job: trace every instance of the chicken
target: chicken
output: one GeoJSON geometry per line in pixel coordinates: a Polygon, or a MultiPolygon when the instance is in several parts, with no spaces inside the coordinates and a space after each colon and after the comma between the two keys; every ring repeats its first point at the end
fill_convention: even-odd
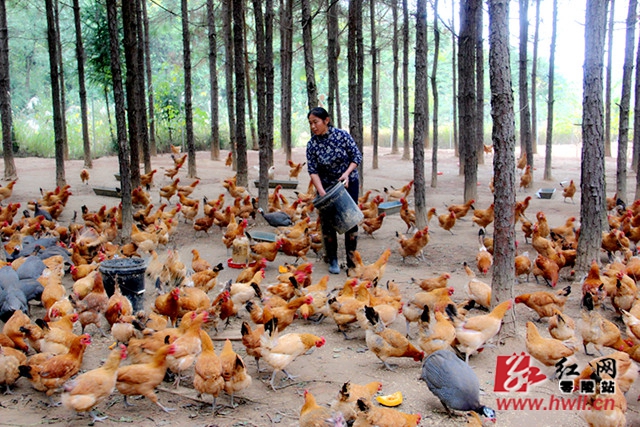
{"type": "Polygon", "coordinates": [[[466,262],[464,262],[463,265],[467,274],[469,278],[466,288],[469,298],[477,303],[481,306],[488,310],[491,304],[491,286],[475,278],[475,273],[471,270],[466,262]]]}
{"type": "Polygon", "coordinates": [[[390,190],[384,187],[384,193],[387,194],[387,201],[398,200],[402,198],[407,198],[414,184],[414,180],[412,180],[407,184],[400,188],[402,189],[396,190],[394,189],[390,190]]]}
{"type": "MultiPolygon", "coordinates": [[[[90,272],[84,277],[77,279],[74,283],[72,289],[74,294],[76,294],[81,300],[93,290],[96,277],[99,273],[97,269],[90,272]]],[[[97,267],[100,264],[96,264],[97,267]]],[[[83,264],[86,265],[91,265],[89,264],[83,264]]],[[[76,267],[75,265],[71,267],[76,267]]]]}
{"type": "Polygon", "coordinates": [[[462,218],[468,214],[469,209],[475,210],[475,207],[472,205],[476,202],[473,198],[462,204],[455,204],[447,206],[447,211],[454,212],[457,219],[462,218]]]}
{"type": "Polygon", "coordinates": [[[215,411],[217,398],[219,394],[224,388],[225,381],[222,375],[222,365],[220,360],[216,353],[212,340],[206,332],[200,331],[200,337],[202,344],[202,352],[198,355],[195,366],[195,371],[193,383],[194,387],[200,395],[205,394],[211,394],[213,397],[212,410],[215,411]]]}
{"type": "Polygon", "coordinates": [[[90,178],[90,174],[88,170],[86,169],[82,169],[80,172],[80,178],[82,183],[88,185],[88,183],[90,178]]]}
{"type": "Polygon", "coordinates": [[[420,288],[425,291],[428,292],[435,289],[447,287],[448,281],[452,276],[448,273],[444,273],[434,278],[429,278],[423,279],[418,282],[412,278],[410,282],[417,283],[420,288]]]}
{"type": "Polygon", "coordinates": [[[207,293],[214,289],[217,284],[217,278],[220,272],[223,268],[222,263],[218,263],[214,268],[202,271],[192,274],[189,278],[195,287],[200,289],[206,293],[207,293]]]}
{"type": "Polygon", "coordinates": [[[521,189],[525,189],[529,188],[532,182],[533,178],[532,170],[531,169],[531,165],[527,165],[523,174],[520,179],[519,187],[519,191],[521,189]]]}
{"type": "Polygon", "coordinates": [[[534,264],[532,272],[537,282],[537,277],[541,276],[550,287],[555,287],[559,278],[559,267],[557,263],[550,259],[540,254],[539,254],[534,261],[534,264]]]}
{"type": "Polygon", "coordinates": [[[586,294],[590,294],[592,298],[594,306],[597,307],[603,302],[607,295],[605,290],[603,281],[600,275],[600,270],[596,261],[594,260],[591,265],[586,278],[581,282],[582,295],[583,299],[586,294]]]}
{"type": "Polygon", "coordinates": [[[252,377],[247,373],[246,366],[242,358],[238,354],[234,352],[231,341],[227,339],[219,356],[222,367],[222,375],[225,381],[224,388],[225,392],[231,396],[231,406],[234,407],[234,394],[237,392],[249,387],[252,382],[252,377]]]}
{"type": "Polygon", "coordinates": [[[247,193],[247,192],[246,188],[241,186],[236,186],[235,178],[233,179],[228,179],[224,180],[222,184],[225,189],[227,189],[227,190],[232,197],[245,197],[247,193]]]}
{"type": "Polygon", "coordinates": [[[419,255],[423,261],[425,260],[423,252],[424,247],[429,243],[429,230],[427,225],[425,228],[417,231],[412,237],[408,238],[404,236],[400,235],[396,232],[397,240],[400,245],[399,252],[404,262],[405,258],[411,256],[418,258],[419,255]]]}
{"type": "Polygon", "coordinates": [[[476,256],[476,264],[479,272],[486,276],[493,263],[493,257],[491,253],[487,249],[484,244],[483,238],[485,233],[483,228],[481,228],[478,235],[480,244],[479,250],[476,256]]]}
{"type": "Polygon", "coordinates": [[[84,353],[87,346],[91,343],[91,339],[88,333],[75,337],[70,346],[69,352],[61,355],[57,355],[44,359],[42,357],[29,359],[26,365],[19,366],[20,375],[27,378],[35,389],[41,391],[45,392],[50,399],[54,392],[58,389],[68,380],[78,372],[82,364],[84,353]]]}
{"type": "Polygon", "coordinates": [[[369,202],[365,205],[359,205],[359,209],[360,208],[365,218],[373,218],[379,215],[378,208],[379,204],[385,200],[380,196],[376,196],[369,202]]]}
{"type": "Polygon", "coordinates": [[[378,259],[373,263],[368,265],[364,265],[360,254],[357,250],[353,252],[353,259],[355,266],[348,271],[348,277],[355,277],[362,280],[371,281],[381,280],[384,274],[388,260],[391,254],[391,249],[386,249],[378,259]]]}
{"type": "Polygon", "coordinates": [[[124,400],[125,406],[131,406],[127,401],[128,396],[142,395],[146,397],[161,408],[165,412],[173,411],[175,409],[163,406],[158,400],[155,389],[162,381],[165,375],[168,366],[167,357],[175,352],[176,346],[172,344],[165,344],[156,351],[151,362],[147,363],[136,364],[120,367],[117,372],[117,378],[116,387],[120,393],[124,395],[124,400]]]}
{"type": "Polygon", "coordinates": [[[439,350],[428,356],[423,363],[420,379],[426,382],[429,389],[441,402],[450,415],[451,409],[465,411],[473,411],[495,422],[496,418],[494,410],[480,404],[480,386],[478,378],[475,372],[468,364],[461,361],[453,352],[446,350],[439,350]]]}
{"type": "Polygon", "coordinates": [[[304,390],[304,403],[300,411],[299,424],[300,427],[317,427],[330,426],[327,420],[332,417],[329,408],[317,405],[315,397],[307,390],[304,390]]]}
{"type": "Polygon", "coordinates": [[[235,220],[229,223],[225,232],[222,238],[222,240],[226,247],[229,248],[232,246],[233,242],[236,238],[244,236],[244,232],[248,224],[246,219],[244,219],[238,223],[235,222],[235,220]]]}
{"type": "Polygon", "coordinates": [[[7,199],[11,197],[13,189],[17,181],[13,181],[9,182],[6,186],[2,187],[0,187],[0,204],[1,206],[2,201],[7,199]]]}
{"type": "Polygon", "coordinates": [[[109,298],[104,288],[102,274],[98,273],[95,278],[93,289],[81,301],[74,293],[72,296],[72,302],[77,310],[81,326],[82,334],[87,326],[93,324],[99,329],[103,336],[106,336],[100,324],[108,306],[109,298]]]}
{"type": "Polygon", "coordinates": [[[357,400],[356,404],[357,408],[357,415],[356,420],[353,425],[357,427],[364,426],[395,427],[415,427],[420,424],[421,418],[421,414],[409,414],[390,408],[375,406],[369,401],[361,398],[357,400]]]}
{"type": "Polygon", "coordinates": [[[153,184],[153,178],[155,173],[157,173],[157,169],[154,169],[149,172],[144,174],[140,174],[140,187],[145,187],[148,191],[150,188],[153,184]]]}
{"type": "Polygon", "coordinates": [[[179,203],[176,205],[179,209],[179,211],[185,219],[185,224],[189,221],[194,222],[194,220],[198,213],[199,209],[199,201],[196,201],[194,206],[190,206],[182,205],[183,204],[179,203]]]}
{"type": "Polygon", "coordinates": [[[129,299],[122,294],[118,281],[115,281],[114,292],[108,301],[107,307],[105,311],[105,317],[111,327],[116,323],[121,316],[129,316],[133,314],[133,307],[129,299]]]}
{"type": "Polygon", "coordinates": [[[201,257],[199,251],[196,249],[192,249],[191,254],[192,252],[192,260],[191,267],[194,272],[199,272],[211,269],[211,264],[207,261],[201,257]]]}
{"type": "Polygon", "coordinates": [[[0,385],[4,385],[7,393],[11,393],[10,388],[20,376],[19,367],[21,361],[18,359],[17,354],[12,353],[12,349],[17,353],[13,348],[0,346],[0,385]]]}
{"type": "Polygon", "coordinates": [[[29,316],[28,316],[20,310],[16,310],[6,322],[1,332],[8,337],[13,343],[13,347],[27,353],[29,349],[29,345],[25,341],[24,333],[20,330],[31,323],[29,316]]]}
{"type": "Polygon", "coordinates": [[[256,362],[258,372],[261,372],[259,365],[259,361],[262,356],[260,341],[265,329],[264,325],[259,325],[254,329],[252,329],[248,322],[244,321],[241,327],[242,342],[246,349],[247,355],[254,357],[256,362]]]}
{"type": "Polygon", "coordinates": [[[233,164],[233,152],[230,151],[227,156],[225,162],[225,166],[229,167],[230,166],[233,164]]]}
{"type": "Polygon", "coordinates": [[[353,423],[356,417],[356,403],[358,399],[362,398],[366,400],[371,400],[375,394],[382,390],[382,382],[375,381],[362,385],[357,384],[347,381],[342,386],[338,394],[338,399],[332,404],[331,409],[333,413],[342,413],[347,423],[353,423]]]}
{"type": "Polygon", "coordinates": [[[154,306],[154,311],[159,314],[165,316],[169,317],[171,324],[175,324],[176,320],[179,316],[179,304],[180,288],[175,288],[166,294],[160,295],[156,298],[154,306]]]}
{"type": "Polygon", "coordinates": [[[525,212],[529,205],[530,201],[532,198],[531,196],[527,196],[523,201],[517,201],[514,210],[514,216],[517,222],[518,219],[523,219],[528,220],[528,219],[525,214],[525,212]]]}
{"type": "Polygon", "coordinates": [[[534,358],[547,367],[555,366],[561,359],[568,358],[574,354],[574,350],[568,347],[560,341],[552,338],[543,338],[534,324],[529,321],[526,324],[526,348],[528,353],[534,358]]]}
{"type": "Polygon", "coordinates": [[[289,178],[290,180],[297,179],[300,172],[301,172],[302,168],[306,163],[307,162],[295,163],[292,160],[288,160],[288,164],[290,168],[289,173],[289,178]]]}
{"type": "Polygon", "coordinates": [[[273,318],[277,320],[278,328],[280,332],[282,331],[293,322],[296,312],[304,304],[310,305],[313,301],[313,297],[310,295],[306,295],[295,298],[283,305],[272,306],[270,305],[265,306],[265,308],[261,310],[259,306],[250,301],[245,305],[250,315],[255,324],[265,324],[273,318]]]}
{"type": "Polygon", "coordinates": [[[145,207],[151,205],[151,200],[149,194],[140,187],[133,188],[131,197],[133,206],[141,206],[145,207]]]}
{"type": "Polygon", "coordinates": [[[182,197],[187,197],[191,195],[192,194],[196,187],[200,182],[201,181],[197,179],[190,184],[186,186],[178,186],[177,189],[178,194],[184,196],[182,197]]]}
{"type": "Polygon", "coordinates": [[[306,255],[311,245],[311,243],[308,232],[298,239],[290,239],[286,237],[280,236],[278,240],[281,242],[281,251],[288,256],[292,256],[296,257],[296,263],[299,258],[303,258],[306,262],[306,255]]]}
{"type": "Polygon", "coordinates": [[[194,287],[182,286],[180,290],[178,301],[179,308],[178,313],[178,317],[182,316],[191,311],[196,311],[205,310],[211,306],[211,301],[207,294],[201,289],[194,287]]]}
{"type": "Polygon", "coordinates": [[[455,340],[455,328],[451,322],[440,312],[435,312],[434,315],[431,314],[428,306],[425,306],[418,322],[420,335],[418,343],[420,347],[426,355],[442,349],[450,349],[455,340]]]}
{"type": "Polygon", "coordinates": [[[563,189],[563,201],[566,202],[566,198],[570,198],[573,204],[574,202],[573,198],[576,192],[576,186],[573,180],[570,180],[569,184],[565,187],[562,182],[560,184],[563,189]]]}
{"type": "Polygon", "coordinates": [[[447,307],[447,313],[456,327],[456,339],[458,343],[458,349],[465,354],[465,360],[468,364],[469,356],[482,347],[499,332],[505,314],[512,306],[512,300],[507,300],[497,305],[489,314],[485,315],[477,316],[463,320],[458,319],[456,310],[451,310],[450,306],[447,307]]]}
{"type": "Polygon", "coordinates": [[[167,202],[170,203],[170,199],[176,194],[180,180],[179,178],[176,178],[172,183],[168,185],[161,188],[159,192],[160,196],[160,203],[162,199],[163,198],[167,199],[167,202]]]}
{"type": "Polygon", "coordinates": [[[277,320],[273,319],[265,325],[265,333],[261,336],[262,357],[273,369],[273,373],[271,377],[270,384],[273,390],[277,390],[274,383],[277,372],[282,371],[286,374],[289,379],[292,379],[291,375],[285,370],[297,357],[302,355],[314,347],[322,347],[326,342],[325,338],[307,333],[291,333],[280,336],[278,332],[278,327],[277,320]]]}
{"type": "Polygon", "coordinates": [[[373,238],[373,232],[377,231],[382,225],[383,221],[387,214],[383,212],[378,215],[377,217],[373,218],[368,218],[364,219],[361,225],[364,231],[373,238]]]}
{"type": "Polygon", "coordinates": [[[607,374],[602,374],[601,378],[597,382],[596,389],[596,393],[588,396],[583,414],[583,416],[589,427],[625,427],[627,423],[625,414],[627,410],[627,401],[622,392],[620,387],[615,387],[615,394],[609,393],[605,394],[600,391],[600,380],[604,379],[611,380],[612,378],[607,374]]]}
{"type": "Polygon", "coordinates": [[[550,317],[554,315],[556,310],[561,313],[564,311],[564,306],[571,292],[571,287],[569,286],[555,292],[540,291],[536,292],[523,294],[516,296],[515,300],[515,304],[522,303],[536,312],[539,317],[538,321],[546,317],[550,317]]]}
{"type": "Polygon", "coordinates": [[[179,153],[173,153],[172,152],[171,157],[174,162],[174,166],[179,167],[184,165],[188,156],[188,155],[186,152],[183,156],[179,157],[178,157],[175,155],[179,153]]]}
{"type": "Polygon", "coordinates": [[[412,227],[415,227],[416,221],[416,217],[415,210],[409,208],[408,202],[405,198],[401,198],[400,201],[401,203],[400,216],[407,226],[407,230],[406,233],[410,231],[412,227]]]}
{"type": "Polygon", "coordinates": [[[425,353],[418,349],[402,334],[392,329],[386,328],[375,310],[365,304],[364,308],[366,317],[368,321],[366,333],[366,342],[368,347],[382,362],[388,370],[393,370],[392,366],[387,363],[388,357],[410,357],[417,361],[422,361],[425,353]]]}
{"type": "Polygon", "coordinates": [[[591,342],[603,357],[602,347],[609,347],[619,351],[625,351],[630,347],[621,337],[620,331],[616,325],[602,316],[599,312],[594,310],[594,305],[590,294],[586,294],[583,299],[583,304],[587,311],[581,311],[582,318],[581,333],[583,340],[583,345],[586,355],[593,355],[587,352],[587,345],[591,342]]]}
{"type": "Polygon", "coordinates": [[[191,322],[184,333],[172,342],[175,347],[175,352],[167,357],[168,368],[176,374],[175,386],[178,387],[181,377],[181,373],[193,365],[197,356],[202,352],[201,329],[203,323],[207,322],[208,318],[208,312],[204,310],[198,314],[194,311],[190,312],[191,322]]]}
{"type": "Polygon", "coordinates": [[[485,228],[494,221],[494,205],[493,203],[486,209],[475,209],[473,215],[472,221],[480,227],[485,228]]]}
{"type": "Polygon", "coordinates": [[[283,241],[277,240],[274,242],[264,242],[254,243],[250,245],[250,249],[252,253],[252,255],[256,260],[263,259],[270,262],[274,261],[279,251],[282,247],[283,241]]]}
{"type": "MultiPolygon", "coordinates": [[[[238,283],[248,283],[253,282],[259,285],[264,275],[264,270],[267,265],[267,259],[263,258],[248,266],[243,269],[237,276],[235,281],[238,283]]],[[[232,292],[232,296],[233,294],[236,292],[232,292]]]]}
{"type": "Polygon", "coordinates": [[[62,404],[67,408],[79,412],[90,412],[94,422],[104,420],[108,417],[98,417],[93,410],[93,408],[109,397],[115,389],[117,376],[117,371],[122,360],[127,357],[127,350],[125,346],[121,344],[119,348],[113,349],[106,361],[101,367],[85,372],[64,385],[64,392],[61,396],[62,404]]]}
{"type": "Polygon", "coordinates": [[[612,262],[613,260],[613,254],[618,251],[623,252],[629,249],[630,245],[630,241],[624,234],[621,230],[613,229],[608,232],[602,232],[602,240],[601,245],[602,249],[606,251],[609,257],[609,261],[612,262]]]}
{"type": "Polygon", "coordinates": [[[515,274],[517,283],[520,283],[520,276],[525,275],[527,276],[527,281],[529,280],[529,276],[533,270],[533,263],[529,257],[529,253],[525,252],[519,255],[518,254],[518,250],[519,242],[517,241],[515,242],[516,250],[516,256],[514,260],[515,274]]]}

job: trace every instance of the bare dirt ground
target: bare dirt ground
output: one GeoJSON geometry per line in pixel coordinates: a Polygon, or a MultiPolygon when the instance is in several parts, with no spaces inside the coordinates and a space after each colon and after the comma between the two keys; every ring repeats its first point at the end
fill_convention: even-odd
{"type": "MultiPolygon", "coordinates": [[[[277,379],[280,390],[272,391],[268,383],[271,370],[258,374],[253,358],[245,357],[254,384],[236,397],[237,408],[222,407],[212,414],[210,395],[198,400],[190,379],[182,382],[178,390],[166,382],[157,394],[164,405],[178,409],[169,415],[146,399],[134,400],[136,408],[125,408],[117,391],[96,409],[109,417],[103,425],[161,426],[166,425],[222,426],[296,426],[305,388],[313,393],[320,404],[326,404],[335,398],[340,387],[347,380],[358,383],[382,380],[384,395],[401,390],[405,401],[398,409],[423,415],[422,425],[454,426],[466,424],[463,417],[449,418],[438,400],[419,379],[421,364],[409,359],[397,360],[398,368],[393,372],[385,370],[375,356],[367,350],[363,330],[356,328],[351,331],[352,340],[346,342],[330,318],[318,324],[296,320],[287,332],[309,331],[326,338],[326,345],[296,360],[287,370],[298,377],[293,381],[277,379]]],[[[398,214],[387,216],[381,229],[375,233],[375,239],[361,234],[359,248],[366,264],[372,262],[388,247],[393,250],[384,277],[401,284],[405,298],[420,289],[409,279],[432,277],[448,271],[452,277],[448,283],[456,289],[454,301],[466,300],[465,286],[468,281],[462,265],[465,260],[474,266],[478,229],[468,217],[455,225],[452,235],[431,222],[431,240],[426,249],[426,263],[409,258],[404,264],[397,252],[396,231],[404,232],[406,228],[398,214]]],[[[517,192],[517,200],[533,195],[527,214],[532,219],[537,211],[544,210],[551,226],[563,224],[566,218],[573,215],[579,217],[579,190],[574,204],[563,202],[560,191],[550,200],[537,199],[534,193],[540,187],[554,187],[560,190],[559,181],[574,179],[578,184],[580,173],[580,148],[576,146],[554,147],[554,182],[542,182],[543,151],[535,158],[534,184],[528,191],[517,192]]],[[[0,396],[0,424],[8,426],[53,425],[90,425],[90,418],[76,415],[63,407],[49,408],[45,395],[34,390],[26,379],[19,379],[12,394],[0,396]]],[[[472,357],[470,363],[480,379],[482,403],[495,409],[497,397],[528,397],[548,399],[559,394],[557,381],[546,381],[530,388],[527,394],[512,393],[501,396],[493,392],[496,357],[525,351],[524,323],[538,317],[526,307],[519,305],[515,308],[519,336],[472,357]]],[[[82,161],[69,161],[66,165],[66,177],[74,192],[60,221],[68,224],[83,203],[92,209],[118,204],[117,199],[96,196],[92,190],[93,185],[117,186],[113,174],[118,172],[117,157],[95,159],[89,185],[82,185],[79,177],[82,161]]],[[[19,178],[10,202],[25,202],[39,197],[39,188],[52,189],[55,185],[55,165],[53,159],[25,158],[16,160],[19,178]]],[[[427,205],[437,207],[442,214],[446,204],[463,202],[463,178],[458,175],[458,162],[452,151],[442,150],[439,155],[438,187],[427,189],[427,205]]],[[[371,169],[371,151],[369,146],[365,153],[365,189],[382,190],[384,186],[400,187],[412,179],[412,163],[381,149],[379,170],[371,169]]],[[[191,248],[197,248],[211,264],[223,263],[229,257],[217,229],[208,237],[195,238],[192,226],[181,222],[171,244],[177,246],[183,261],[191,263],[191,248]]],[[[578,411],[499,411],[497,425],[576,426],[586,425],[578,411]]],[[[199,152],[197,161],[200,183],[193,197],[214,197],[224,191],[220,182],[234,174],[222,161],[211,161],[207,152],[199,152]]],[[[105,359],[112,340],[100,337],[98,331],[89,328],[95,342],[87,349],[82,370],[94,369],[105,359]]],[[[492,159],[489,155],[479,169],[477,208],[487,208],[493,199],[488,187],[492,172],[492,159]]],[[[153,166],[159,169],[152,195],[157,205],[158,188],[170,181],[161,173],[173,163],[167,154],[152,159],[153,166]]],[[[639,405],[636,401],[640,387],[637,383],[628,393],[627,425],[640,425],[639,405]]],[[[276,280],[278,264],[295,261],[286,255],[280,255],[268,266],[263,284],[271,284],[276,280]]],[[[226,330],[221,330],[216,338],[240,336],[240,324],[249,315],[243,310],[240,319],[234,319],[226,330]]],[[[575,284],[566,311],[575,319],[579,319],[579,286],[575,284]]],[[[257,196],[252,180],[257,178],[257,152],[249,152],[250,191],[257,196]]],[[[287,179],[288,171],[282,152],[276,154],[276,179],[287,179]]],[[[549,288],[532,280],[515,286],[514,294],[549,288]]],[[[226,268],[220,274],[217,287],[210,293],[215,296],[224,282],[237,276],[238,270],[226,268]]],[[[615,188],[615,159],[607,159],[607,188],[615,188]]],[[[316,280],[328,273],[326,263],[316,262],[313,275],[316,280]]],[[[156,296],[152,283],[146,283],[146,304],[148,308],[156,296]]],[[[342,285],[347,276],[330,276],[329,290],[342,285]]],[[[298,189],[304,191],[309,183],[306,171],[301,174],[298,189]]],[[[530,245],[525,244],[518,224],[517,235],[522,249],[534,253],[530,245]]],[[[294,161],[304,161],[304,148],[297,148],[294,153],[294,161]]],[[[581,353],[577,354],[580,367],[584,367],[590,358],[581,353]]],[[[240,341],[233,341],[234,348],[240,355],[246,355],[240,341]]],[[[41,307],[34,306],[31,313],[34,319],[44,314],[41,307]]],[[[399,319],[391,326],[404,332],[404,319],[399,319]]],[[[217,404],[227,405],[230,398],[221,394],[217,404]]],[[[635,176],[631,175],[629,189],[634,188],[635,176]]],[[[557,287],[567,286],[568,280],[563,278],[557,287]]],[[[216,351],[220,351],[223,341],[216,341],[216,351]]],[[[286,196],[294,196],[292,190],[284,190],[286,196]]],[[[265,224],[252,226],[268,230],[265,224]]],[[[183,170],[179,176],[188,183],[183,170]]],[[[430,161],[425,176],[430,177],[430,161]]],[[[413,325],[412,336],[418,335],[413,325]]],[[[339,252],[345,254],[341,242],[339,252]]],[[[160,256],[167,256],[164,247],[160,256]]]]}

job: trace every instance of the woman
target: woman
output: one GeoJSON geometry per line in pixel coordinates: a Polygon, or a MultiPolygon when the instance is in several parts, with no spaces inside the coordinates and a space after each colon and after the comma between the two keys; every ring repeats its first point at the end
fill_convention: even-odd
{"type": "MultiPolygon", "coordinates": [[[[334,128],[330,123],[329,113],[323,107],[315,107],[308,114],[308,119],[313,137],[308,141],[306,154],[308,170],[312,182],[320,196],[324,196],[327,190],[337,183],[342,181],[353,200],[357,203],[359,188],[359,178],[357,168],[362,161],[362,156],[354,140],[346,131],[334,128]]],[[[340,270],[337,259],[337,234],[330,221],[321,220],[326,260],[329,264],[329,272],[333,274],[339,274],[340,270]]],[[[357,225],[345,233],[345,246],[347,258],[347,268],[354,267],[352,256],[357,247],[357,235],[358,229],[357,225]]]]}

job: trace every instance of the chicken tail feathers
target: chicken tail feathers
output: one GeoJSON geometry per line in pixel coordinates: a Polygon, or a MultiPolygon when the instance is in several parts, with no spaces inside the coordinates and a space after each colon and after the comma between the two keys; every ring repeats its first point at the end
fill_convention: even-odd
{"type": "Polygon", "coordinates": [[[593,295],[592,297],[591,293],[587,292],[584,296],[582,300],[583,305],[588,311],[592,311],[594,308],[593,295]]]}
{"type": "Polygon", "coordinates": [[[365,305],[364,310],[365,308],[365,315],[368,321],[369,321],[371,325],[376,325],[379,321],[379,317],[376,311],[372,307],[365,305]]]}
{"type": "Polygon", "coordinates": [[[566,286],[565,288],[561,289],[558,293],[558,295],[563,296],[567,296],[571,294],[571,286],[566,286]]]}
{"type": "Polygon", "coordinates": [[[456,306],[452,304],[448,304],[445,309],[446,314],[448,315],[452,322],[454,322],[457,320],[458,314],[456,306]]]}

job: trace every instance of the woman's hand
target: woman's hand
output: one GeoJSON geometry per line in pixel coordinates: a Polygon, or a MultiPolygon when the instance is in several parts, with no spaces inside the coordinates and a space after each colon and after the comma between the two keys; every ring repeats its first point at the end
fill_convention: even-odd
{"type": "Polygon", "coordinates": [[[348,188],[349,180],[349,176],[351,171],[346,171],[348,172],[343,173],[338,180],[340,182],[342,182],[345,188],[348,188]]]}

